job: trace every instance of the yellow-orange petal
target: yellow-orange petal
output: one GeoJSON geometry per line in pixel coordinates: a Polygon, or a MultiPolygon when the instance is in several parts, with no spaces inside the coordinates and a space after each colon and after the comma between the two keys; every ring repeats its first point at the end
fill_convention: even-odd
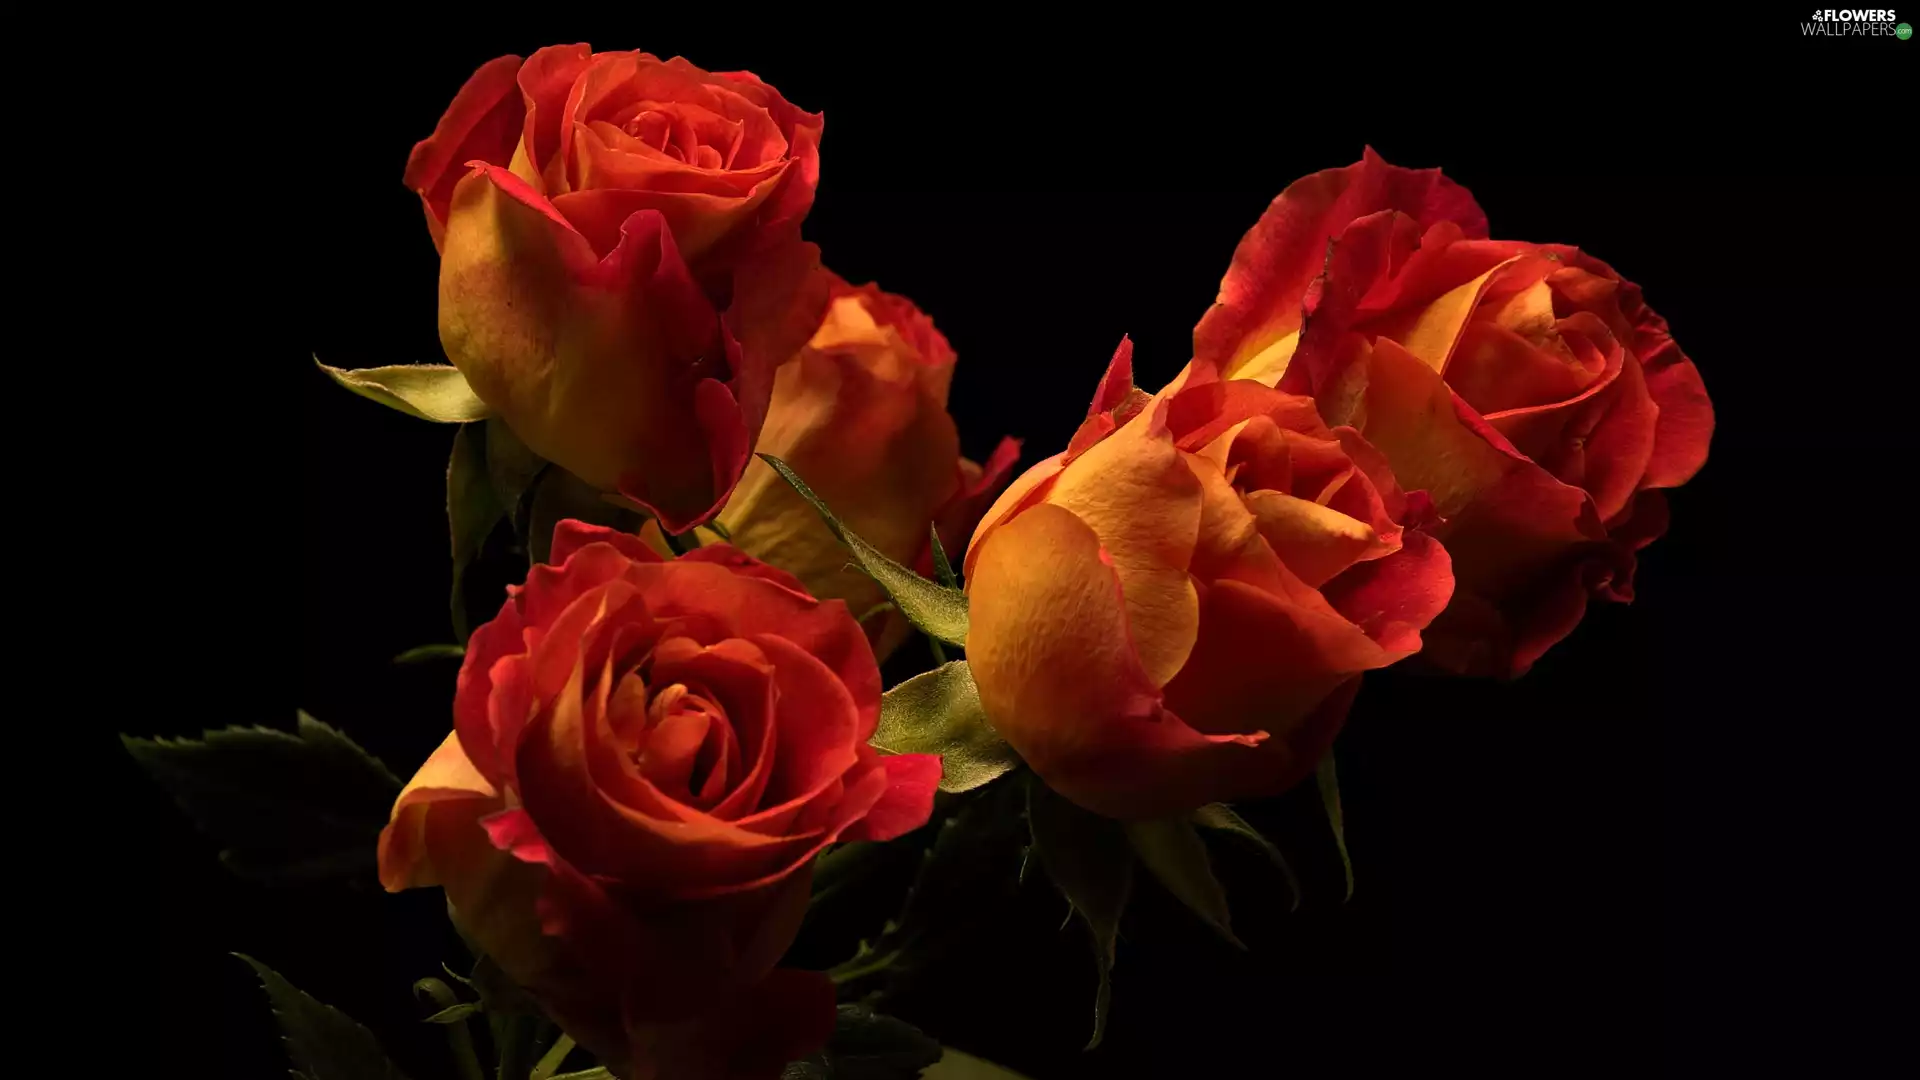
{"type": "Polygon", "coordinates": [[[1064,508],[1093,530],[1120,581],[1135,648],[1145,671],[1156,686],[1166,684],[1186,661],[1198,629],[1198,598],[1189,576],[1202,516],[1202,492],[1199,484],[1154,409],[1143,412],[1072,462],[1059,476],[1046,497],[1047,504],[1064,508]]]}
{"type": "Polygon", "coordinates": [[[394,806],[390,820],[378,840],[379,879],[388,891],[447,884],[455,869],[470,862],[473,854],[462,849],[473,846],[492,848],[477,820],[501,807],[500,797],[463,752],[457,733],[450,733],[403,789],[394,806]]]}

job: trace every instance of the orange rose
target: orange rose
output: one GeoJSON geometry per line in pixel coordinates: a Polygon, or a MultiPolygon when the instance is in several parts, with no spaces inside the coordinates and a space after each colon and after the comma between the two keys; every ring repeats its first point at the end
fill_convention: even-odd
{"type": "Polygon", "coordinates": [[[1130,386],[1131,344],[1123,341],[1085,422],[1065,453],[1042,462],[1015,481],[983,518],[966,558],[971,617],[967,655],[989,721],[1052,788],[1090,810],[1119,818],[1165,817],[1214,801],[1274,795],[1308,775],[1341,726],[1359,674],[1418,651],[1421,630],[1445,605],[1452,587],[1447,553],[1419,528],[1427,501],[1403,493],[1379,453],[1350,428],[1327,428],[1309,400],[1247,381],[1195,381],[1150,399],[1130,386]]]}
{"type": "MultiPolygon", "coordinates": [[[[929,525],[940,523],[943,546],[956,552],[1017,458],[1018,442],[1004,439],[984,468],[960,457],[957,430],[945,407],[956,358],[946,339],[910,301],[868,285],[856,288],[836,278],[827,317],[800,354],[777,373],[772,406],[756,450],[785,459],[855,533],[896,561],[931,573],[929,525]]],[[[797,576],[816,597],[843,599],[856,614],[864,614],[886,598],[874,579],[850,567],[846,548],[830,533],[815,511],[764,463],[752,461],[720,520],[740,548],[797,576]]],[[[911,627],[894,612],[869,628],[882,657],[903,640],[911,627]]]]}
{"type": "Polygon", "coordinates": [[[470,642],[455,694],[455,731],[402,791],[380,843],[380,876],[388,889],[442,885],[457,923],[574,1037],[622,1076],[695,1080],[770,1077],[823,1043],[833,1027],[834,992],[823,974],[775,969],[806,909],[812,856],[835,840],[886,840],[925,823],[940,775],[939,758],[926,755],[881,756],[866,745],[878,719],[880,678],[870,647],[843,604],[809,598],[793,578],[718,544],[666,562],[630,535],[566,520],[555,532],[551,565],[538,566],[470,642]]]}
{"type": "Polygon", "coordinates": [[[737,481],[764,417],[774,373],[816,327],[826,298],[816,249],[799,241],[799,225],[814,199],[822,118],[798,109],[750,73],[708,73],[679,58],[664,62],[642,52],[600,53],[580,45],[541,49],[526,61],[505,56],[480,67],[408,162],[405,182],[420,194],[441,256],[440,333],[444,349],[477,393],[531,449],[605,491],[619,491],[646,506],[675,532],[708,519],[737,481]]]}
{"type": "Polygon", "coordinates": [[[1705,462],[1713,411],[1697,371],[1632,284],[1573,247],[1487,240],[1484,216],[1466,192],[1437,173],[1393,168],[1369,152],[1360,164],[1305,177],[1281,194],[1238,248],[1216,304],[1196,329],[1194,370],[1314,395],[1330,423],[1350,423],[1384,453],[1402,482],[1429,491],[1445,523],[1434,531],[1452,554],[1459,585],[1453,604],[1431,629],[1425,657],[1462,673],[1519,674],[1579,622],[1589,596],[1630,600],[1636,551],[1664,531],[1667,509],[1658,489],[1684,484],[1705,462]]]}

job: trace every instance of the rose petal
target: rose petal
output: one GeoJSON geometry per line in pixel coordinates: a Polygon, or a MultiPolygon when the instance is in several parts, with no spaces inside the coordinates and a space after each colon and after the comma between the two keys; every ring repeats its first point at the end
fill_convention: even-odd
{"type": "Polygon", "coordinates": [[[1252,749],[1261,735],[1204,736],[1161,705],[1159,691],[1134,652],[1118,575],[1102,558],[1099,536],[1071,512],[1042,503],[999,526],[981,545],[969,585],[972,621],[968,657],[989,721],[1052,788],[1092,811],[1118,817],[1164,816],[1197,807],[1218,790],[1242,791],[1260,788],[1261,759],[1252,749]]]}
{"type": "Polygon", "coordinates": [[[878,764],[887,777],[886,791],[863,818],[841,834],[841,841],[887,841],[906,834],[925,824],[929,819],[942,774],[941,757],[931,754],[883,755],[878,764]]]}
{"type": "Polygon", "coordinates": [[[1067,510],[1093,530],[1120,580],[1140,662],[1155,685],[1162,685],[1180,669],[1193,645],[1198,615],[1194,587],[1188,577],[1201,517],[1201,490],[1166,430],[1149,414],[1141,414],[1067,466],[1047,494],[1047,503],[1067,510]]]}
{"type": "Polygon", "coordinates": [[[379,876],[384,888],[391,892],[442,884],[466,859],[459,853],[484,839],[478,821],[500,807],[497,791],[474,766],[463,751],[457,734],[449,734],[403,789],[394,806],[389,824],[381,831],[378,847],[379,876]]]}
{"type": "Polygon", "coordinates": [[[529,448],[602,490],[637,486],[655,508],[676,521],[696,520],[723,498],[744,459],[752,428],[715,400],[726,388],[705,388],[714,372],[726,372],[722,324],[691,279],[659,215],[638,213],[625,224],[621,245],[603,259],[537,194],[506,171],[483,166],[455,190],[441,275],[440,329],[448,355],[529,448]]]}
{"type": "MultiPolygon", "coordinates": [[[[1222,378],[1234,378],[1269,349],[1284,348],[1285,339],[1301,329],[1301,310],[1309,285],[1325,269],[1328,243],[1358,217],[1384,209],[1405,212],[1422,228],[1441,220],[1454,221],[1469,238],[1486,236],[1486,219],[1467,191],[1443,176],[1438,169],[1414,170],[1389,166],[1369,148],[1356,165],[1313,174],[1294,182],[1276,198],[1237,247],[1215,303],[1194,330],[1195,367],[1211,368],[1222,378]]],[[[1262,361],[1263,370],[1277,366],[1270,361],[1262,361]]]]}
{"type": "Polygon", "coordinates": [[[515,81],[523,61],[516,55],[501,56],[481,66],[463,85],[429,137],[416,144],[408,158],[403,180],[407,187],[420,195],[436,250],[441,247],[454,186],[466,175],[465,162],[476,159],[503,166],[510,162],[521,133],[524,106],[515,81]]]}

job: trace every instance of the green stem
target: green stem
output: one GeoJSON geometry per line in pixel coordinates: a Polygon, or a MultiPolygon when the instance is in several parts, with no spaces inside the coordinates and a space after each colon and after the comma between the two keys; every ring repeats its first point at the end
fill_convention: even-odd
{"type": "Polygon", "coordinates": [[[691,529],[683,533],[675,534],[667,532],[663,526],[661,533],[668,547],[677,555],[683,555],[697,549],[700,545],[698,538],[691,529]]]}
{"type": "Polygon", "coordinates": [[[528,1080],[550,1080],[575,1046],[575,1040],[563,1033],[535,1066],[528,1080]]]}
{"type": "MultiPolygon", "coordinates": [[[[450,1049],[462,1080],[485,1080],[485,1076],[466,1020],[445,1024],[450,1049]]],[[[416,994],[433,1003],[435,1014],[463,1003],[442,980],[429,978],[417,981],[414,987],[416,994]]]]}
{"type": "Polygon", "coordinates": [[[883,972],[889,968],[901,955],[902,949],[893,949],[883,953],[879,953],[867,960],[857,957],[831,969],[827,973],[836,986],[852,982],[865,977],[883,972]]]}

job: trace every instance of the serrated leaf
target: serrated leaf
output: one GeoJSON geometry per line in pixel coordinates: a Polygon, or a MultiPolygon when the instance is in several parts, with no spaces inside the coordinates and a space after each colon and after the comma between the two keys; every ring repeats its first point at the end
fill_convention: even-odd
{"type": "Polygon", "coordinates": [[[1213,873],[1204,844],[1193,825],[1182,818],[1127,822],[1124,828],[1135,853],[1160,882],[1177,898],[1236,947],[1244,949],[1244,944],[1233,934],[1225,891],[1213,873]]]}
{"type": "Polygon", "coordinates": [[[280,1026],[294,1075],[311,1080],[406,1080],[405,1075],[389,1061],[370,1032],[343,1013],[320,1002],[295,987],[269,967],[243,954],[234,954],[249,965],[260,978],[280,1026]]]}
{"type": "Polygon", "coordinates": [[[408,649],[394,658],[393,663],[397,665],[411,665],[439,659],[463,659],[465,652],[464,646],[456,644],[429,644],[408,649]]]}
{"type": "Polygon", "coordinates": [[[941,790],[951,793],[969,791],[1002,775],[1022,763],[1012,747],[989,725],[966,660],[954,661],[900,683],[883,695],[881,715],[870,744],[888,753],[932,753],[942,757],[941,790]]]}
{"type": "Polygon", "coordinates": [[[1298,879],[1282,851],[1272,841],[1225,804],[1216,803],[1201,807],[1193,813],[1193,821],[1197,826],[1239,837],[1252,843],[1261,850],[1284,875],[1292,902],[1289,911],[1297,911],[1301,900],[1301,887],[1298,879]]]}
{"type": "Polygon", "coordinates": [[[1029,816],[1034,852],[1040,864],[1068,900],[1090,932],[1099,971],[1092,1036],[1085,1049],[1092,1050],[1102,1041],[1110,1007],[1112,968],[1115,962],[1118,926],[1131,890],[1133,854],[1121,823],[1089,812],[1050,790],[1036,776],[1029,781],[1029,816]]]}
{"type": "Polygon", "coordinates": [[[453,366],[440,364],[398,365],[352,370],[335,368],[320,362],[314,361],[335,382],[353,393],[420,419],[448,423],[463,423],[484,420],[493,412],[474,392],[463,375],[453,366]]]}
{"type": "Polygon", "coordinates": [[[1324,809],[1342,862],[1345,879],[1345,893],[1342,900],[1350,900],[1354,889],[1354,879],[1352,863],[1344,834],[1344,821],[1333,754],[1330,750],[1323,757],[1316,769],[1316,782],[1320,792],[1324,809]]]}
{"type": "Polygon", "coordinates": [[[466,603],[464,582],[467,570],[480,555],[488,536],[507,513],[507,506],[500,501],[489,474],[487,424],[464,424],[456,432],[447,469],[447,513],[451,545],[452,577],[450,612],[456,637],[463,643],[469,638],[472,627],[466,603]]]}
{"type": "Polygon", "coordinates": [[[851,551],[862,570],[878,583],[912,625],[937,641],[964,646],[968,629],[967,598],[964,592],[929,581],[891,559],[844,527],[825,504],[785,462],[769,454],[759,455],[818,512],[832,533],[851,551]]]}
{"type": "Polygon", "coordinates": [[[383,764],[339,732],[301,711],[295,732],[257,727],[239,727],[206,732],[200,739],[149,739],[122,735],[124,747],[173,798],[202,831],[222,845],[221,861],[245,877],[272,882],[302,881],[373,871],[377,841],[402,784],[383,764]]]}

